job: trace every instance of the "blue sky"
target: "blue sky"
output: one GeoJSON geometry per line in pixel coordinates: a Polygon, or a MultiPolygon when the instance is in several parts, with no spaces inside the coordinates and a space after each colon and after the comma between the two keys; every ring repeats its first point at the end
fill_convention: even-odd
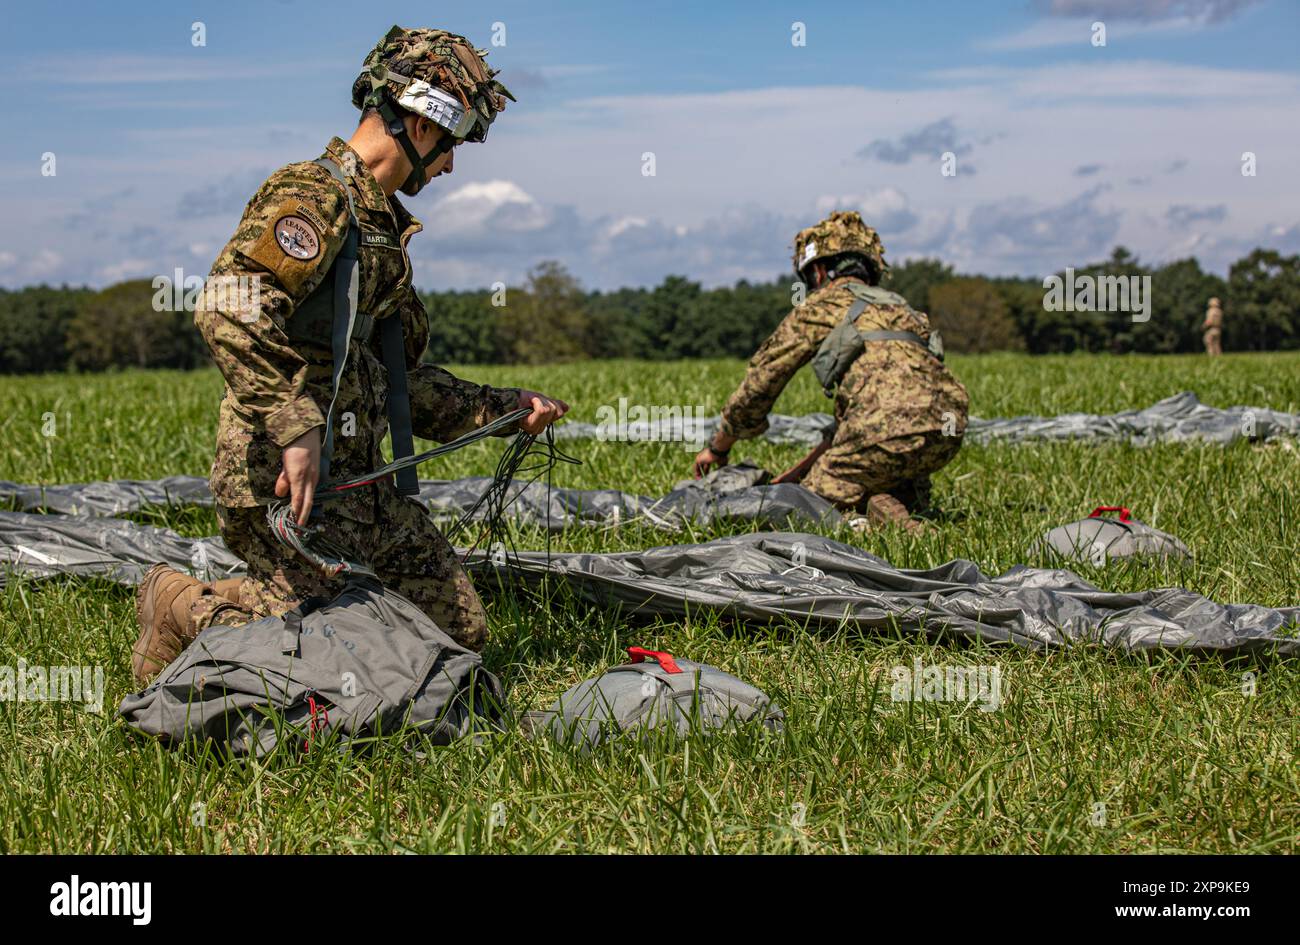
{"type": "Polygon", "coordinates": [[[458,150],[455,174],[437,181],[408,205],[427,225],[413,245],[417,284],[432,290],[515,282],[540,259],[559,258],[591,287],[651,284],[675,272],[713,285],[785,271],[793,232],[838,207],[859,209],[880,231],[891,259],[936,255],[968,272],[1040,274],[1097,260],[1121,242],[1152,262],[1193,255],[1217,271],[1258,244],[1300,252],[1300,193],[1291,176],[1300,165],[1300,4],[1291,0],[1039,0],[884,3],[358,3],[223,2],[11,4],[0,44],[7,134],[0,138],[0,196],[11,224],[0,236],[0,286],[46,282],[96,285],[160,273],[205,273],[261,179],[281,164],[316,157],[332,134],[348,135],[356,123],[348,92],[366,52],[391,24],[445,26],[488,46],[497,22],[505,24],[505,43],[488,56],[519,99],[497,122],[487,143],[458,150]],[[944,150],[957,154],[956,177],[939,172],[944,150]],[[1239,172],[1244,151],[1257,154],[1257,176],[1239,172]],[[806,46],[791,45],[794,22],[806,24],[806,46]],[[1106,46],[1090,43],[1095,20],[1106,26],[1106,46]],[[195,21],[205,24],[206,46],[191,45],[195,21]],[[656,175],[641,174],[646,151],[655,153],[656,175]],[[57,174],[41,175],[46,153],[55,154],[57,174]],[[39,51],[57,35],[57,53],[39,51]]]}

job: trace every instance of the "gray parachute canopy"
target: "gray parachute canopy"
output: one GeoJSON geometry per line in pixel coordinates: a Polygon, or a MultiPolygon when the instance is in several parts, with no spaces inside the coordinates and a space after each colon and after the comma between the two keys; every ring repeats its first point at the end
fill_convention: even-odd
{"type": "MultiPolygon", "coordinates": [[[[523,552],[502,557],[479,553],[468,558],[472,571],[495,574],[529,588],[547,578],[566,585],[581,598],[634,615],[680,619],[696,611],[715,611],[741,622],[791,621],[812,628],[846,625],[868,631],[945,633],[1038,648],[1088,642],[1125,649],[1184,648],[1197,651],[1238,652],[1273,649],[1290,655],[1300,651],[1300,608],[1218,603],[1179,587],[1124,593],[1103,592],[1068,570],[1014,567],[997,577],[986,576],[974,563],[960,559],[926,570],[899,569],[867,551],[818,536],[794,533],[756,533],[688,545],[672,545],[621,554],[523,552]]],[[[170,531],[125,521],[0,512],[0,578],[15,573],[37,578],[76,573],[134,584],[153,562],[162,561],[206,579],[240,573],[241,565],[217,538],[185,539],[170,531]]]]}
{"type": "MultiPolygon", "coordinates": [[[[965,437],[967,443],[1022,443],[1044,441],[1128,442],[1141,447],[1159,442],[1203,442],[1227,445],[1242,439],[1262,442],[1284,437],[1300,438],[1300,416],[1262,407],[1236,406],[1224,409],[1204,405],[1193,392],[1181,392],[1145,408],[1109,414],[1072,413],[1051,417],[1028,415],[1009,418],[970,418],[965,437]]],[[[681,441],[703,445],[721,425],[719,416],[646,421],[627,424],[626,429],[612,430],[609,425],[566,421],[556,427],[556,438],[592,438],[655,441],[681,441]]],[[[816,445],[833,418],[823,412],[801,416],[769,415],[770,428],[763,436],[770,442],[816,445]]]]}
{"type": "MultiPolygon", "coordinates": [[[[740,464],[717,471],[705,481],[685,481],[657,499],[611,489],[595,490],[552,488],[541,482],[513,481],[508,491],[508,516],[519,524],[538,526],[555,532],[578,525],[621,525],[639,522],[667,531],[677,531],[689,524],[704,525],[725,521],[745,521],[767,528],[835,526],[842,517],[828,501],[796,484],[764,485],[768,473],[756,467],[740,464]]],[[[22,511],[46,510],[80,516],[120,516],[151,506],[212,506],[213,500],[206,481],[197,477],[176,476],[154,481],[127,480],[51,486],[32,486],[0,481],[0,503],[8,502],[22,511]]],[[[441,524],[455,523],[477,501],[491,482],[486,476],[452,480],[421,480],[419,498],[441,524]]],[[[480,521],[487,511],[481,508],[471,521],[480,521]]]]}
{"type": "Polygon", "coordinates": [[[1134,650],[1175,648],[1205,652],[1272,651],[1287,655],[1300,652],[1300,606],[1273,608],[1252,604],[1220,604],[1184,588],[1166,588],[1124,593],[1104,592],[1068,570],[1015,566],[998,577],[987,577],[974,563],[960,559],[926,570],[900,569],[863,550],[821,536],[792,533],[757,533],[730,537],[699,544],[666,546],[642,551],[603,554],[523,552],[502,562],[480,553],[471,557],[471,570],[493,570],[528,586],[559,580],[583,598],[605,608],[620,608],[624,614],[680,620],[698,611],[715,611],[744,623],[787,619],[809,629],[848,626],[861,629],[965,637],[1040,649],[1084,643],[1134,650]]]}

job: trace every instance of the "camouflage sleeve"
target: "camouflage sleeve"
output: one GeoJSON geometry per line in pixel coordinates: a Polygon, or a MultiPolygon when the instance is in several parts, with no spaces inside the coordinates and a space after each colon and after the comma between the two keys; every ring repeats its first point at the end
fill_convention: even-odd
{"type": "MultiPolygon", "coordinates": [[[[471,431],[517,409],[520,393],[519,388],[496,388],[459,379],[443,368],[430,364],[422,364],[408,376],[414,433],[421,437],[440,442],[446,442],[471,431]]],[[[496,435],[503,436],[517,432],[517,428],[508,428],[496,435]]]]}
{"type": "Polygon", "coordinates": [[[236,232],[214,265],[203,300],[195,312],[195,322],[222,373],[236,412],[265,429],[275,446],[283,447],[325,421],[318,406],[306,391],[308,364],[285,335],[285,324],[299,303],[320,284],[342,245],[348,222],[346,198],[323,167],[292,164],[273,175],[250,200],[236,232]]]}
{"type": "Polygon", "coordinates": [[[724,434],[741,439],[757,437],[768,429],[768,416],[779,396],[795,373],[811,360],[821,343],[843,316],[843,310],[837,308],[821,293],[815,293],[791,311],[751,358],[744,378],[723,409],[721,429],[724,434]]]}

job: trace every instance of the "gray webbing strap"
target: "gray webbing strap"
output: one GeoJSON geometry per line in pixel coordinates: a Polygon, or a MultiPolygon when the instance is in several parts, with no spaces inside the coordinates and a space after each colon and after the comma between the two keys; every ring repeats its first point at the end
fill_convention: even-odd
{"type": "MultiPolygon", "coordinates": [[[[341,185],[348,201],[349,225],[347,236],[334,264],[334,312],[332,334],[332,350],[333,362],[331,399],[326,418],[326,429],[322,445],[320,483],[330,482],[330,467],[333,451],[333,419],[342,375],[347,363],[348,351],[358,323],[358,262],[359,228],[351,190],[341,170],[332,159],[322,158],[314,162],[327,169],[341,185]]],[[[401,318],[398,313],[381,320],[381,346],[384,365],[389,377],[387,409],[395,461],[414,455],[413,429],[401,318]]],[[[396,472],[396,487],[401,495],[419,494],[418,473],[413,466],[396,472]]]]}
{"type": "Polygon", "coordinates": [[[332,336],[332,365],[331,397],[321,451],[320,480],[322,484],[329,481],[333,446],[333,425],[335,409],[342,375],[346,366],[349,347],[355,324],[358,301],[358,261],[359,229],[350,188],[341,170],[333,160],[322,158],[313,162],[328,170],[341,184],[348,201],[349,225],[345,241],[333,265],[334,275],[334,312],[332,336]]]}
{"type": "Polygon", "coordinates": [[[927,343],[917,334],[909,331],[883,330],[858,332],[864,341],[902,341],[909,342],[928,349],[927,343]]]}
{"type": "MultiPolygon", "coordinates": [[[[382,354],[389,381],[387,408],[394,460],[403,459],[414,455],[413,431],[401,314],[394,313],[380,320],[382,354]]],[[[396,471],[395,480],[397,492],[402,495],[418,495],[420,490],[416,466],[410,466],[396,471]]]]}
{"type": "Polygon", "coordinates": [[[695,693],[700,687],[701,669],[683,665],[681,673],[669,673],[656,662],[644,662],[633,664],[624,664],[611,668],[606,672],[634,672],[653,677],[661,682],[677,695],[695,693]]]}
{"type": "Polygon", "coordinates": [[[868,304],[867,300],[861,297],[855,297],[843,320],[843,324],[849,325],[853,325],[857,319],[865,310],[868,304]]]}

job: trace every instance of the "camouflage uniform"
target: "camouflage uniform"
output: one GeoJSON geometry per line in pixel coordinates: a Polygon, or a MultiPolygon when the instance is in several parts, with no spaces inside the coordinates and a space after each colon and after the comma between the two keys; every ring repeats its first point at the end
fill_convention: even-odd
{"type": "MultiPolygon", "coordinates": [[[[331,587],[309,562],[275,540],[266,522],[265,506],[273,501],[283,448],[323,422],[330,403],[332,355],[328,344],[297,340],[292,323],[296,307],[322,282],[343,242],[348,226],[347,202],[339,184],[324,167],[308,162],[286,166],[271,176],[249,202],[240,225],[212,268],[212,277],[260,276],[260,305],[240,302],[199,308],[194,319],[226,381],[211,479],[224,541],[250,566],[237,608],[218,598],[203,598],[193,616],[200,630],[214,622],[236,624],[261,616],[282,614],[305,597],[331,594],[331,587]]],[[[395,198],[388,198],[363,161],[338,137],[325,152],[345,169],[360,228],[358,311],[380,318],[403,319],[414,433],[430,440],[447,441],[516,408],[520,390],[471,384],[436,366],[419,363],[429,336],[427,314],[412,287],[407,241],[422,227],[395,198]]],[[[324,504],[325,537],[376,571],[381,581],[407,595],[454,638],[468,646],[480,648],[487,634],[483,608],[451,548],[420,503],[398,495],[390,483],[358,488],[324,504]]],[[[336,404],[332,477],[342,479],[367,473],[384,463],[380,448],[387,428],[387,383],[377,327],[367,341],[352,341],[336,404]]]]}
{"type": "Polygon", "coordinates": [[[1218,298],[1210,298],[1203,326],[1204,330],[1203,341],[1206,353],[1211,356],[1217,356],[1222,354],[1222,328],[1223,314],[1218,298]]]}
{"type": "MultiPolygon", "coordinates": [[[[929,506],[930,476],[953,459],[960,448],[968,417],[968,393],[939,359],[915,343],[893,340],[869,342],[842,378],[835,393],[833,441],[804,477],[803,485],[842,508],[862,510],[872,494],[890,494],[915,511],[929,506]]],[[[840,324],[857,297],[849,284],[864,281],[850,277],[830,280],[791,311],[750,360],[745,378],[723,408],[722,432],[742,440],[758,436],[768,428],[767,416],[791,377],[814,357],[827,335],[840,324]]],[[[796,238],[796,271],[818,259],[853,250],[875,260],[879,268],[885,269],[878,237],[856,214],[837,214],[796,238]],[[864,235],[851,240],[842,238],[846,228],[864,235]]],[[[854,323],[860,331],[908,331],[928,342],[931,330],[926,316],[905,304],[868,304],[854,323]]]]}

